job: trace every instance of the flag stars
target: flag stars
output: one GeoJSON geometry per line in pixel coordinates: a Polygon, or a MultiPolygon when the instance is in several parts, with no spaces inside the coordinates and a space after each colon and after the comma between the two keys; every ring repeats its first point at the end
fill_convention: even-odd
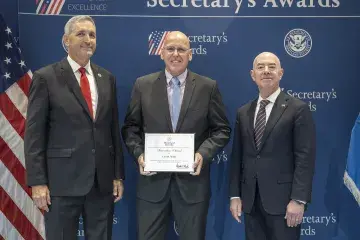
{"type": "Polygon", "coordinates": [[[8,79],[10,78],[10,73],[8,73],[6,72],[4,76],[7,80],[8,79]]]}
{"type": "Polygon", "coordinates": [[[10,28],[8,26],[5,30],[5,32],[7,32],[8,36],[11,32],[12,33],[10,28]]]}
{"type": "Polygon", "coordinates": [[[26,66],[24,61],[22,59],[19,64],[21,67],[25,67],[26,66]]]}
{"type": "Polygon", "coordinates": [[[12,48],[12,43],[7,42],[5,45],[6,48],[7,46],[7,49],[12,48]]]}
{"type": "Polygon", "coordinates": [[[5,60],[4,60],[6,64],[10,64],[11,63],[11,59],[7,57],[6,58],[5,60]]]}

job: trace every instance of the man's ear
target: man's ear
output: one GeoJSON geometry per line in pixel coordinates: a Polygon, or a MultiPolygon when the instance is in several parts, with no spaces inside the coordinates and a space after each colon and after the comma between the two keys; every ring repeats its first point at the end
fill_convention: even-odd
{"type": "Polygon", "coordinates": [[[160,49],[160,56],[161,60],[164,60],[163,53],[163,49],[160,49]]]}
{"type": "Polygon", "coordinates": [[[254,70],[251,70],[250,73],[252,79],[255,83],[255,74],[254,70]]]}
{"type": "Polygon", "coordinates": [[[67,48],[69,45],[69,37],[68,36],[64,34],[63,37],[63,42],[67,48]]]}
{"type": "Polygon", "coordinates": [[[284,73],[284,69],[282,68],[281,68],[279,73],[280,81],[282,78],[284,73]]]}

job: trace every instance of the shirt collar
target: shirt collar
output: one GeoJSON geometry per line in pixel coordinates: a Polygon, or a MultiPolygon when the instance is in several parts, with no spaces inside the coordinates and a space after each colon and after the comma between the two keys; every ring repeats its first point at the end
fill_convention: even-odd
{"type": "MultiPolygon", "coordinates": [[[[78,71],[81,66],[76,62],[75,62],[68,54],[67,59],[74,73],[78,71]]],[[[92,75],[91,65],[90,64],[90,59],[89,61],[85,67],[84,67],[86,71],[89,75],[92,75]]]]}
{"type": "MultiPolygon", "coordinates": [[[[265,99],[268,100],[272,103],[275,103],[276,100],[281,91],[279,87],[278,89],[267,98],[265,99]]],[[[260,94],[259,93],[259,97],[257,103],[258,104],[261,102],[259,101],[266,100],[262,98],[260,94]]]]}
{"type": "MultiPolygon", "coordinates": [[[[176,76],[179,80],[180,81],[180,85],[182,85],[185,81],[187,76],[187,72],[188,72],[186,68],[185,71],[181,74],[177,76],[176,76]]],[[[165,72],[167,83],[168,84],[169,84],[171,80],[174,76],[172,76],[165,68],[165,72]]]]}

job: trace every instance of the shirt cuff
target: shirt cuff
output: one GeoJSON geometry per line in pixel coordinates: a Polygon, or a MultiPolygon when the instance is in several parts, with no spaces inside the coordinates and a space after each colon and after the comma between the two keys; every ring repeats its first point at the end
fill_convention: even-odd
{"type": "Polygon", "coordinates": [[[240,199],[240,197],[230,197],[230,200],[235,199],[240,199]]]}
{"type": "Polygon", "coordinates": [[[299,200],[295,199],[291,199],[299,203],[301,203],[305,205],[306,205],[306,202],[304,201],[299,200]]]}

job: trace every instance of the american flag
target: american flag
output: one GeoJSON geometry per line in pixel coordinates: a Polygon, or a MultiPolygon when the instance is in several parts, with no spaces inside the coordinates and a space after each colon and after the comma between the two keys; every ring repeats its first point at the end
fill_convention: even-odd
{"type": "Polygon", "coordinates": [[[170,31],[155,31],[150,33],[148,41],[149,47],[149,55],[160,55],[161,49],[163,47],[165,38],[167,38],[166,37],[168,33],[169,35],[170,31]]]}
{"type": "Polygon", "coordinates": [[[12,35],[11,29],[7,26],[1,14],[0,15],[0,138],[0,239],[19,240],[40,240],[45,239],[44,219],[43,214],[35,205],[31,197],[31,190],[26,184],[26,172],[24,154],[24,135],[26,114],[28,99],[28,93],[32,75],[31,71],[28,69],[19,49],[12,35]]]}
{"type": "Polygon", "coordinates": [[[59,15],[65,2],[65,0],[35,0],[35,2],[37,6],[36,10],[36,14],[53,15],[59,15]]]}

